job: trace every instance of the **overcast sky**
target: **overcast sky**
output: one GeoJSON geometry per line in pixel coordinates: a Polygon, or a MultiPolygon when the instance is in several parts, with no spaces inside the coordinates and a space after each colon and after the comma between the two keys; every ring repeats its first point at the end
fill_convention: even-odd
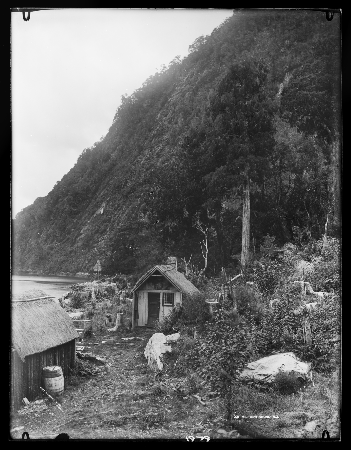
{"type": "Polygon", "coordinates": [[[91,146],[107,133],[123,94],[131,94],[142,85],[147,78],[179,55],[184,58],[188,53],[188,48],[200,35],[208,35],[228,17],[232,15],[232,10],[156,10],[64,9],[32,12],[29,21],[23,21],[22,13],[13,12],[11,18],[11,57],[12,77],[11,81],[12,111],[12,209],[13,217],[23,208],[33,203],[36,198],[46,196],[57,182],[71,169],[84,149],[91,146]]]}

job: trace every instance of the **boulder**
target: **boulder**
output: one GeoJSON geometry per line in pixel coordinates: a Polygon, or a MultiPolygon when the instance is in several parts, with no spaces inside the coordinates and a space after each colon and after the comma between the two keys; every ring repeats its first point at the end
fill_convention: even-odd
{"type": "Polygon", "coordinates": [[[307,381],[310,370],[310,364],[299,361],[293,353],[288,352],[286,353],[281,353],[272,355],[247,364],[246,368],[242,372],[239,377],[242,380],[270,383],[274,382],[276,375],[280,372],[293,372],[300,378],[307,381]]]}
{"type": "Polygon", "coordinates": [[[171,352],[172,350],[170,343],[178,340],[181,334],[177,333],[167,336],[162,333],[155,333],[149,340],[145,348],[144,355],[147,358],[149,367],[155,370],[163,370],[163,364],[161,359],[164,353],[171,352]]]}

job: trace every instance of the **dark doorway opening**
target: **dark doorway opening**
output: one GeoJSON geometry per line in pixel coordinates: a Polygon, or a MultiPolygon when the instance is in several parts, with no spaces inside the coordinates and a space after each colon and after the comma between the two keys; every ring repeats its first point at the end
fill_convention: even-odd
{"type": "Polygon", "coordinates": [[[150,327],[154,327],[155,325],[155,321],[159,319],[160,303],[160,293],[150,293],[149,291],[148,296],[148,317],[147,326],[150,327]]]}

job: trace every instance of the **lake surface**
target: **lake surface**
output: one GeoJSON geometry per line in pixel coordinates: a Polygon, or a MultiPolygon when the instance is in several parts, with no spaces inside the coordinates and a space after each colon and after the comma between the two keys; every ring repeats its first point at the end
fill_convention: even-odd
{"type": "Polygon", "coordinates": [[[41,290],[53,297],[57,300],[64,295],[70,290],[70,286],[77,283],[83,283],[89,281],[87,278],[72,277],[58,276],[54,276],[16,275],[12,275],[12,294],[21,294],[28,290],[37,289],[41,290]]]}

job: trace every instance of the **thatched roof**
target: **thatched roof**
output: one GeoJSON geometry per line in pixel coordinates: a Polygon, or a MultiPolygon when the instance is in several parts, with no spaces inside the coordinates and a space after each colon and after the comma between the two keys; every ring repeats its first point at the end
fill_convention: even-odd
{"type": "Polygon", "coordinates": [[[12,302],[12,345],[18,353],[22,361],[28,355],[42,352],[48,349],[68,342],[79,337],[77,332],[71,319],[61,306],[53,300],[49,298],[36,300],[30,298],[26,300],[16,301],[12,302]]]}
{"type": "Polygon", "coordinates": [[[199,293],[199,291],[182,273],[177,271],[174,266],[168,265],[156,265],[147,272],[138,280],[136,284],[132,290],[132,292],[136,291],[142,284],[145,281],[157,270],[169,281],[178,289],[182,292],[186,294],[192,294],[199,293]]]}

